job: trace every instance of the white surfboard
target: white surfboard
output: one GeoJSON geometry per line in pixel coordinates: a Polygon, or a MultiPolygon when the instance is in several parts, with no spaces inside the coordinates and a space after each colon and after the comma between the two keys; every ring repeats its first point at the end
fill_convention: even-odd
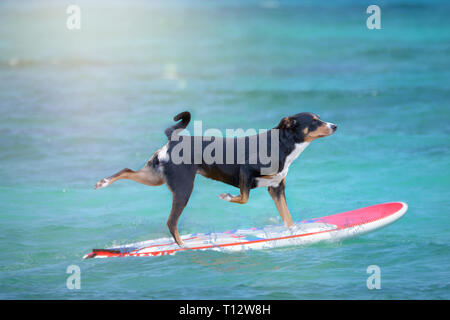
{"type": "Polygon", "coordinates": [[[267,226],[262,228],[240,229],[216,233],[198,233],[182,236],[183,247],[178,246],[172,238],[163,238],[151,240],[104,249],[95,249],[90,253],[85,255],[83,259],[94,258],[125,257],[143,257],[169,255],[190,250],[240,251],[249,250],[257,250],[289,246],[310,244],[322,241],[336,241],[360,235],[380,228],[392,223],[404,215],[407,210],[407,204],[402,202],[392,202],[367,207],[318,218],[299,221],[290,228],[281,225],[267,226]]]}

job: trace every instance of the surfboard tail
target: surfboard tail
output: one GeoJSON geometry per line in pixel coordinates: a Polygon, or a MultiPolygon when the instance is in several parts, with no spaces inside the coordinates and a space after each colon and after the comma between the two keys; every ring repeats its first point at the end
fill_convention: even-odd
{"type": "Polygon", "coordinates": [[[121,250],[111,249],[93,249],[91,253],[89,253],[84,256],[83,255],[83,259],[87,259],[94,258],[98,256],[105,257],[119,257],[123,255],[123,253],[121,250]]]}

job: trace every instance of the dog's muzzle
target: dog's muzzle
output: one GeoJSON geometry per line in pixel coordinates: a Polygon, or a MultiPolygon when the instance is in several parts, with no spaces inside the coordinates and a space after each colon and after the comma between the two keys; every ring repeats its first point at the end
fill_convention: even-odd
{"type": "Polygon", "coordinates": [[[330,135],[334,133],[337,129],[337,125],[332,123],[327,123],[327,127],[328,127],[330,131],[330,135]]]}

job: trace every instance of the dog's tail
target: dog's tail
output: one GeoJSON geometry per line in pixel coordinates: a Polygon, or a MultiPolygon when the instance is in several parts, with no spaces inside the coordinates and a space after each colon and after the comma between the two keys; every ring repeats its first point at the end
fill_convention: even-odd
{"type": "Polygon", "coordinates": [[[183,112],[178,114],[172,120],[177,121],[181,120],[181,121],[170,127],[165,130],[165,132],[166,136],[170,139],[172,135],[172,134],[175,130],[182,129],[186,128],[190,121],[191,117],[191,116],[190,112],[186,111],[183,112]]]}

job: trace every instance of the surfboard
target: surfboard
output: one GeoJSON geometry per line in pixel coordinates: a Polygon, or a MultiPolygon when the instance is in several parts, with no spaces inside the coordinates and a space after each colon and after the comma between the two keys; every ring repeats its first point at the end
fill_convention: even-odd
{"type": "Polygon", "coordinates": [[[228,252],[251,250],[258,250],[290,246],[306,245],[323,241],[337,241],[361,235],[389,225],[403,216],[407,210],[407,204],[402,202],[392,202],[380,204],[327,216],[296,222],[293,227],[288,228],[283,225],[275,225],[258,228],[229,230],[221,233],[197,233],[181,236],[184,243],[182,247],[178,246],[171,237],[157,239],[117,246],[105,249],[95,249],[83,257],[84,259],[95,258],[126,257],[150,257],[167,255],[194,250],[210,250],[228,252]]]}

